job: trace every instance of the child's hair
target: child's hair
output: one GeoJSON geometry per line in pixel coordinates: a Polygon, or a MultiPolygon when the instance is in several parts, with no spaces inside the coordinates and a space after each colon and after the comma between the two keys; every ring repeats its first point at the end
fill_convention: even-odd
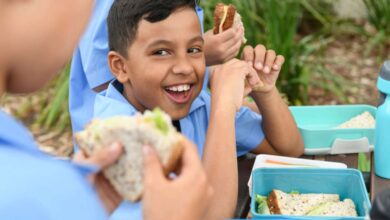
{"type": "Polygon", "coordinates": [[[188,7],[195,9],[198,0],[115,0],[111,8],[107,19],[109,42],[109,47],[110,51],[116,51],[126,58],[127,54],[127,49],[132,43],[136,35],[139,23],[142,18],[150,22],[158,22],[165,19],[178,8],[188,7]]]}

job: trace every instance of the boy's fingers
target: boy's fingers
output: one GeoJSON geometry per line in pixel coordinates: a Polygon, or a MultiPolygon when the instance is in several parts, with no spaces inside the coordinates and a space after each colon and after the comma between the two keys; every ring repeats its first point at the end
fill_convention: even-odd
{"type": "Polygon", "coordinates": [[[285,60],[285,59],[282,55],[278,55],[276,58],[276,59],[272,67],[272,70],[275,71],[280,71],[281,68],[285,60]]]}
{"type": "Polygon", "coordinates": [[[87,158],[83,161],[77,161],[79,162],[94,165],[103,168],[107,167],[112,164],[118,160],[123,151],[123,146],[118,143],[114,143],[109,146],[110,147],[104,148],[87,158]]]}
{"type": "Polygon", "coordinates": [[[254,50],[255,53],[254,68],[258,71],[262,70],[265,64],[266,48],[262,45],[257,45],[254,50]]]}
{"type": "Polygon", "coordinates": [[[242,43],[242,39],[244,35],[244,31],[243,27],[239,26],[240,27],[237,27],[235,32],[234,35],[235,33],[234,37],[234,41],[236,42],[238,41],[242,43]]]}
{"type": "Polygon", "coordinates": [[[276,55],[275,51],[271,50],[269,50],[266,52],[266,56],[264,65],[263,72],[267,74],[271,73],[271,69],[274,63],[276,55]]]}
{"type": "Polygon", "coordinates": [[[184,147],[182,155],[182,159],[181,164],[182,164],[181,175],[188,175],[196,173],[196,171],[201,171],[203,168],[200,158],[199,158],[197,150],[194,144],[188,140],[184,138],[182,144],[183,142],[184,147]]]}
{"type": "Polygon", "coordinates": [[[248,64],[253,66],[254,56],[254,51],[253,47],[249,46],[245,46],[242,53],[241,58],[243,60],[247,62],[248,64]]]}
{"type": "Polygon", "coordinates": [[[229,47],[229,48],[226,52],[227,55],[225,59],[228,60],[229,60],[236,57],[238,54],[242,43],[240,42],[242,41],[237,41],[239,42],[235,42],[237,43],[231,47],[229,47]]]}
{"type": "Polygon", "coordinates": [[[235,37],[235,32],[237,31],[233,28],[230,28],[226,30],[217,34],[216,37],[217,35],[222,42],[226,42],[230,40],[235,37]]]}
{"type": "Polygon", "coordinates": [[[143,148],[144,173],[144,177],[145,185],[156,184],[156,182],[160,183],[165,177],[163,171],[162,166],[158,157],[155,151],[151,146],[145,145],[143,148]]]}
{"type": "Polygon", "coordinates": [[[73,160],[75,162],[81,162],[86,160],[86,157],[83,151],[81,150],[79,150],[75,155],[74,153],[73,160]]]}
{"type": "Polygon", "coordinates": [[[249,66],[250,69],[248,74],[247,74],[246,78],[248,81],[250,86],[252,87],[256,85],[260,82],[260,79],[256,71],[257,70],[254,70],[252,66],[249,66]]]}

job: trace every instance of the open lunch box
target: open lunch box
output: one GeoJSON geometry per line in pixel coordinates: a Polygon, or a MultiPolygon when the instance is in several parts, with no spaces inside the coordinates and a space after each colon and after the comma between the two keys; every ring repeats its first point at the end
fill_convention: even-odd
{"type": "Polygon", "coordinates": [[[365,219],[369,214],[371,206],[368,195],[361,172],[355,169],[349,169],[305,168],[258,168],[252,173],[253,177],[252,194],[250,209],[251,214],[254,219],[341,219],[346,220],[365,219]],[[257,211],[258,205],[255,199],[257,194],[260,195],[267,195],[274,189],[278,189],[287,192],[297,191],[300,193],[315,193],[338,194],[341,200],[348,198],[352,200],[355,204],[358,217],[334,217],[328,216],[324,217],[318,216],[293,216],[281,215],[259,214],[257,211]]]}
{"type": "Polygon", "coordinates": [[[323,105],[321,106],[294,106],[289,108],[295,120],[303,138],[305,147],[304,154],[308,155],[329,154],[340,154],[349,153],[366,152],[373,150],[374,144],[375,128],[335,128],[339,125],[364,112],[367,111],[375,118],[376,111],[376,107],[368,105],[323,105]]]}

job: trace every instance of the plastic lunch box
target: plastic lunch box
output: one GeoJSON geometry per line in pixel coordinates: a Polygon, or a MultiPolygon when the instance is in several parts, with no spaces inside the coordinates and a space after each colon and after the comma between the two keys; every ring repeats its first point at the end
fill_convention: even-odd
{"type": "Polygon", "coordinates": [[[301,193],[326,193],[339,194],[341,200],[348,198],[353,200],[356,206],[358,217],[330,217],[296,216],[274,215],[264,215],[256,213],[257,205],[254,199],[252,199],[250,210],[253,218],[258,219],[341,219],[346,220],[365,219],[365,216],[368,216],[371,206],[364,182],[361,172],[355,169],[336,169],[314,168],[258,168],[253,173],[252,198],[257,198],[254,194],[267,195],[274,189],[278,189],[285,192],[298,191],[301,193]]]}
{"type": "Polygon", "coordinates": [[[376,107],[368,105],[326,105],[322,106],[299,106],[289,107],[303,137],[305,146],[305,155],[326,154],[340,154],[345,153],[368,152],[369,150],[373,150],[374,142],[374,136],[375,128],[360,128],[340,129],[334,128],[339,125],[364,112],[367,111],[375,118],[376,111],[376,107]]]}

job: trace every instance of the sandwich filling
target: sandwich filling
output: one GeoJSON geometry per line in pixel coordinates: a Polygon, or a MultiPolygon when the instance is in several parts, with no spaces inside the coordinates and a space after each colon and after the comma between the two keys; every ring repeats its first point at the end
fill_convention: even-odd
{"type": "Polygon", "coordinates": [[[223,32],[223,25],[225,22],[227,17],[228,11],[229,6],[225,5],[223,7],[223,15],[221,21],[219,25],[219,33],[223,32]]]}
{"type": "Polygon", "coordinates": [[[308,216],[357,216],[356,208],[354,202],[350,199],[347,198],[343,200],[340,199],[338,194],[329,194],[317,193],[301,194],[298,192],[294,192],[286,193],[282,191],[274,189],[268,196],[256,195],[255,199],[257,206],[257,211],[259,214],[268,215],[276,214],[281,215],[308,216]]]}

